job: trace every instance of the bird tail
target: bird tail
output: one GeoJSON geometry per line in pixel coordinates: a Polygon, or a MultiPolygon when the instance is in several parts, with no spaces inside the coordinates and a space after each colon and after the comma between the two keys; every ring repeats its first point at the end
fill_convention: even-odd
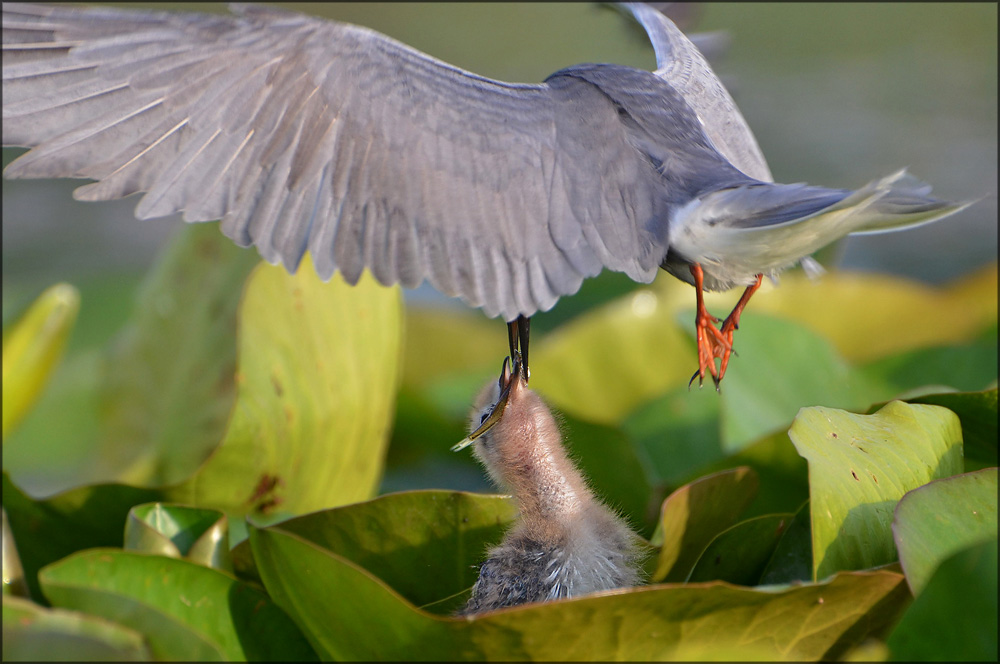
{"type": "Polygon", "coordinates": [[[956,203],[930,197],[931,186],[912,176],[903,169],[892,175],[869,184],[844,201],[863,196],[869,201],[866,205],[858,205],[850,234],[873,234],[914,227],[935,221],[964,209],[976,201],[956,203]]]}
{"type": "Polygon", "coordinates": [[[816,222],[810,225],[826,227],[822,233],[825,243],[847,234],[887,232],[932,222],[965,208],[972,203],[955,203],[930,197],[931,187],[903,170],[871,182],[856,191],[819,187],[802,184],[769,184],[745,186],[722,191],[712,195],[720,197],[721,226],[736,229],[780,234],[782,230],[800,227],[808,222],[816,222]]]}
{"type": "Polygon", "coordinates": [[[955,203],[930,197],[930,186],[908,174],[904,170],[874,181],[855,191],[831,189],[800,184],[754,184],[714,192],[682,212],[676,221],[683,230],[672,234],[671,247],[692,260],[729,266],[737,274],[767,273],[785,268],[832,242],[849,234],[890,232],[933,222],[963,209],[973,202],[955,203]]]}

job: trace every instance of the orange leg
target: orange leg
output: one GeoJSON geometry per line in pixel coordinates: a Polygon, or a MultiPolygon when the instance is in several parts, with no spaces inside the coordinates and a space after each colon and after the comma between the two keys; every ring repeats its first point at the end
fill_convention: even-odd
{"type": "Polygon", "coordinates": [[[696,333],[699,364],[699,369],[692,377],[689,386],[698,377],[700,386],[705,376],[706,368],[711,375],[717,389],[721,376],[716,370],[715,358],[727,358],[731,348],[731,335],[727,338],[714,324],[720,321],[708,312],[704,304],[703,291],[703,270],[699,264],[693,263],[690,268],[695,283],[697,302],[696,325],[696,333]]]}
{"type": "Polygon", "coordinates": [[[707,370],[711,375],[717,391],[727,369],[729,360],[732,353],[734,331],[738,328],[739,319],[743,310],[762,282],[762,274],[757,274],[755,283],[747,287],[737,304],[721,326],[721,331],[713,325],[720,320],[709,314],[704,304],[703,291],[703,271],[700,265],[696,263],[690,267],[695,283],[697,302],[696,329],[699,364],[699,368],[689,381],[689,385],[698,377],[700,386],[707,370]],[[721,359],[721,365],[716,369],[715,358],[721,359]]]}
{"type": "Polygon", "coordinates": [[[755,283],[747,287],[740,299],[732,311],[722,324],[721,333],[726,339],[728,346],[721,358],[722,360],[718,380],[721,380],[726,371],[732,348],[733,338],[733,333],[738,327],[740,315],[752,296],[761,285],[762,281],[762,274],[757,274],[755,283]]]}

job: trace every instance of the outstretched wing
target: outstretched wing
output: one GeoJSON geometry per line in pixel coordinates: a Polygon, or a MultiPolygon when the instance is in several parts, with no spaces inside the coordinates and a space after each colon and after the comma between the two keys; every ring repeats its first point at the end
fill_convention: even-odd
{"type": "Polygon", "coordinates": [[[656,211],[656,174],[628,142],[613,105],[598,93],[495,81],[455,68],[371,30],[262,7],[238,5],[226,16],[3,3],[3,144],[33,148],[7,167],[8,177],[69,177],[96,180],[75,190],[79,200],[106,200],[146,191],[135,212],[142,219],[183,211],[186,221],[222,220],[222,231],[241,245],[255,245],[264,258],[295,270],[307,249],[323,279],[338,271],[352,284],[367,266],[381,283],[414,286],[426,279],[443,292],[508,319],[546,309],[605,267],[650,282],[667,247],[645,235],[656,211]]]}
{"type": "Polygon", "coordinates": [[[644,3],[623,3],[645,30],[654,48],[658,68],[655,73],[669,83],[695,111],[706,133],[717,150],[746,175],[766,183],[774,180],[753,134],[732,98],[696,46],[663,13],[644,3]]]}

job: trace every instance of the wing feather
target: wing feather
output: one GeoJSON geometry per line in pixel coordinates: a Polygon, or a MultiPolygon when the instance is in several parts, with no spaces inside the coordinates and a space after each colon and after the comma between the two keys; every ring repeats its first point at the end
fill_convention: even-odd
{"type": "Polygon", "coordinates": [[[699,50],[683,32],[661,12],[646,3],[630,2],[624,4],[646,31],[654,48],[658,68],[655,73],[665,80],[691,105],[716,149],[747,176],[766,182],[773,181],[769,168],[753,134],[732,98],[699,50]]]}
{"type": "Polygon", "coordinates": [[[104,200],[146,191],[135,212],[142,218],[184,212],[186,221],[222,220],[221,231],[241,245],[255,245],[265,259],[295,269],[307,249],[322,279],[339,270],[353,284],[366,267],[382,282],[414,286],[427,279],[440,290],[507,319],[550,308],[560,296],[575,292],[584,278],[610,267],[649,282],[667,249],[666,219],[654,223],[664,183],[619,123],[611,101],[584,86],[555,90],[551,84],[511,84],[468,73],[365,28],[249,5],[234,5],[235,16],[3,3],[3,143],[32,148],[6,168],[8,177],[75,177],[96,180],[76,191],[81,200],[104,200]]]}

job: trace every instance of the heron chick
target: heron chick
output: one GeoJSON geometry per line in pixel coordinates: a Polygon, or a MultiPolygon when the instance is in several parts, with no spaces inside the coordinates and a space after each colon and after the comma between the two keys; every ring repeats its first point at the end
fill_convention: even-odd
{"type": "Polygon", "coordinates": [[[512,494],[519,508],[518,520],[500,545],[490,551],[472,591],[472,596],[461,613],[469,614],[527,603],[572,597],[596,591],[636,585],[640,581],[638,536],[591,492],[582,475],[565,453],[558,426],[551,412],[539,396],[528,388],[516,356],[512,372],[506,359],[499,381],[492,381],[478,394],[469,427],[473,431],[489,418],[499,400],[506,397],[506,408],[490,427],[469,444],[498,487],[512,494]]]}

